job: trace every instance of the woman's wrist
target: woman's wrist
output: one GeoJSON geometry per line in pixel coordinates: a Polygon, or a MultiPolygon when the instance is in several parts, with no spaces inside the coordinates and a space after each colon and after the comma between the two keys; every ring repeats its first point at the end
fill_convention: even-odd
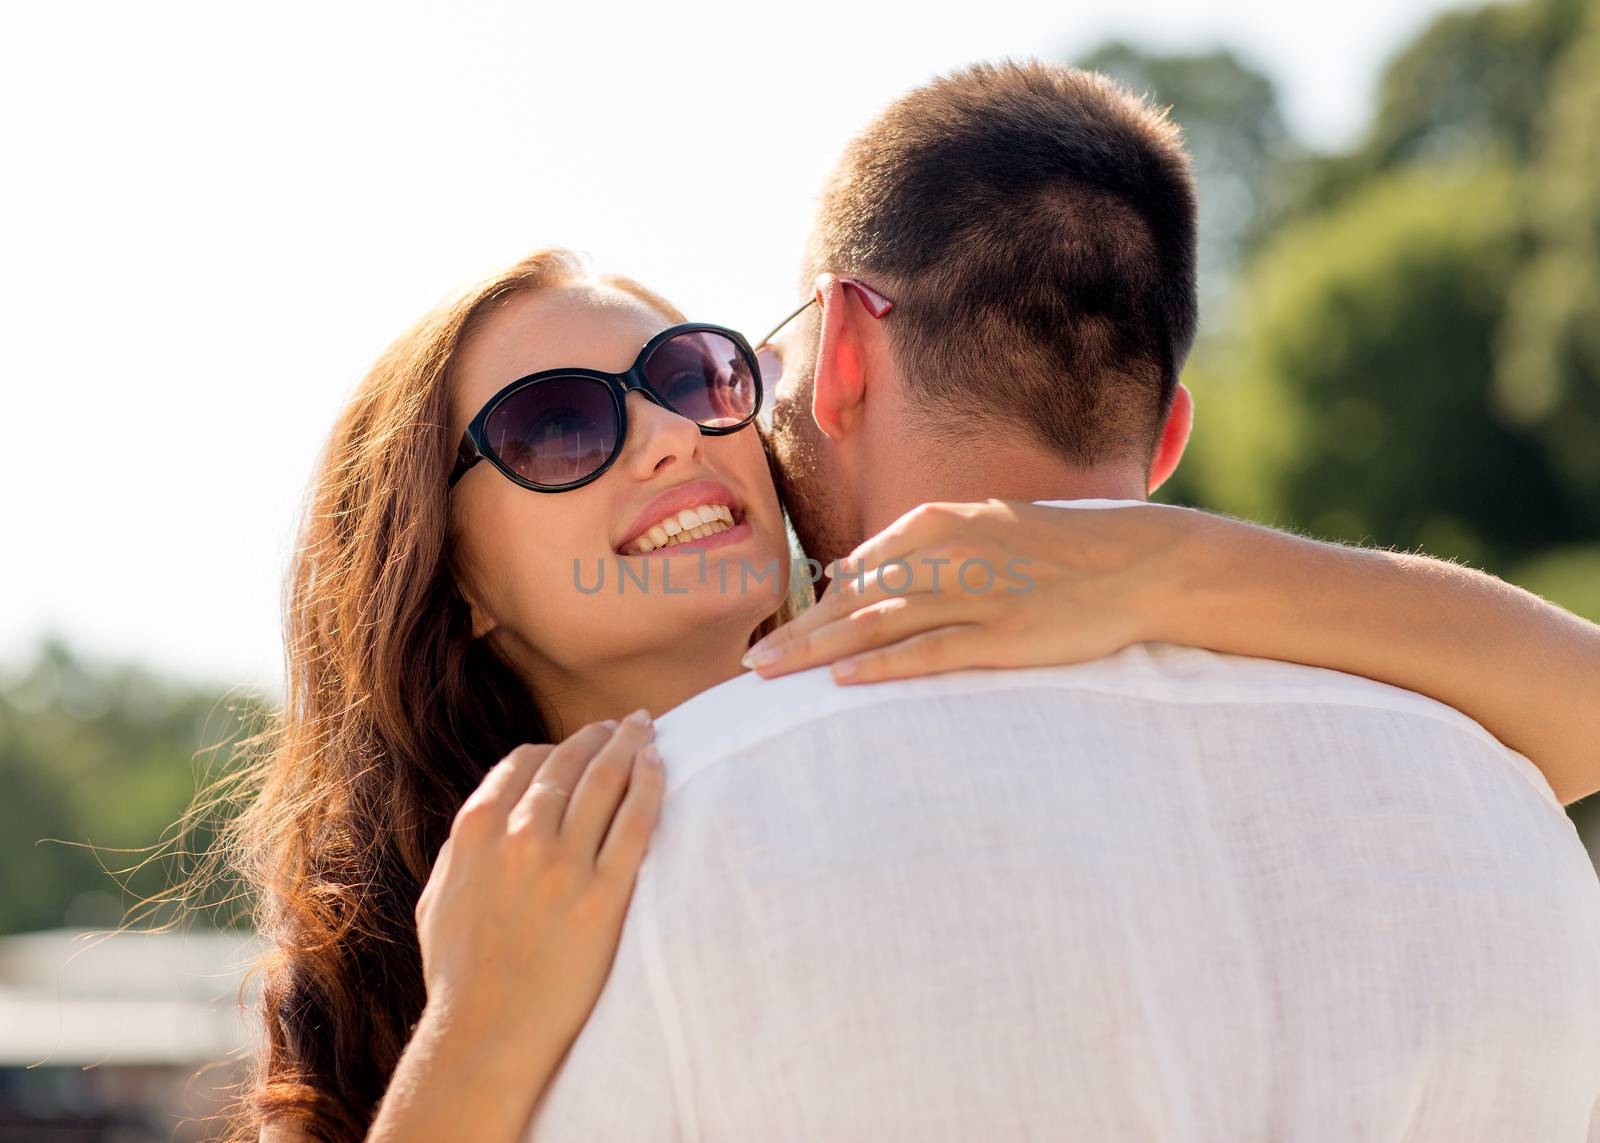
{"type": "Polygon", "coordinates": [[[448,1137],[489,1140],[517,1140],[554,1071],[562,1050],[533,1036],[522,1039],[502,1025],[469,1015],[460,1008],[430,1001],[416,1025],[384,1098],[369,1139],[370,1143],[402,1143],[448,1137]]]}
{"type": "Polygon", "coordinates": [[[442,1062],[459,1072],[484,1076],[487,1083],[515,1075],[526,1085],[530,1081],[544,1082],[552,1074],[567,1046],[567,1042],[555,1043],[536,1019],[513,1021],[507,1019],[508,1004],[502,1004],[492,1011],[462,1005],[429,1001],[413,1035],[428,1036],[442,1062]]]}
{"type": "Polygon", "coordinates": [[[1259,624],[1276,602],[1269,581],[1262,577],[1274,532],[1202,510],[1183,508],[1163,515],[1163,522],[1175,532],[1165,557],[1157,567],[1146,610],[1150,618],[1148,640],[1230,651],[1240,635],[1240,623],[1259,624]]]}

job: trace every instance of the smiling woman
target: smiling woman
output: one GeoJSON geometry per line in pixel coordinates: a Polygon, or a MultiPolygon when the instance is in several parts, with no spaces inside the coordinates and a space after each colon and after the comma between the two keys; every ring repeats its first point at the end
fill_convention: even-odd
{"type": "Polygon", "coordinates": [[[243,778],[247,807],[230,828],[231,854],[257,895],[266,1046],[236,1124],[240,1136],[361,1139],[371,1127],[387,1138],[495,1137],[518,1127],[598,994],[661,794],[648,716],[735,674],[751,639],[786,615],[787,534],[761,439],[750,427],[761,389],[752,353],[734,331],[688,323],[667,301],[626,279],[591,277],[564,251],[540,251],[440,305],[389,346],[336,422],[313,483],[288,584],[286,704],[266,753],[243,778]],[[583,592],[574,571],[594,561],[673,575],[671,589],[583,592]],[[514,1096],[461,1112],[454,1098],[515,1060],[514,1096]],[[723,590],[717,567],[734,559],[777,564],[780,574],[750,590],[723,590]],[[451,1091],[449,1123],[433,1121],[426,1090],[451,1091]],[[507,973],[517,980],[518,1004],[506,1004],[507,973]],[[486,1058],[486,1044],[517,1049],[486,1058]]]}
{"type": "Polygon", "coordinates": [[[519,472],[471,470],[452,490],[451,522],[459,585],[471,612],[471,635],[484,640],[527,681],[546,722],[561,737],[577,725],[644,705],[659,712],[734,674],[753,629],[775,609],[786,582],[755,593],[725,590],[736,578],[711,565],[672,573],[672,590],[656,590],[603,592],[572,605],[574,569],[616,559],[655,527],[670,513],[697,512],[695,525],[678,520],[696,542],[691,550],[722,560],[786,561],[783,522],[758,435],[748,431],[760,393],[752,354],[737,333],[672,321],[680,316],[637,288],[578,279],[505,299],[464,345],[453,370],[452,426],[519,404],[500,434],[561,457],[568,436],[589,433],[610,457],[604,467],[543,491],[531,491],[519,472]],[[611,378],[628,396],[616,399],[617,412],[570,414],[558,389],[582,364],[590,378],[611,378]],[[719,505],[739,524],[709,542],[709,529],[719,505]],[[552,447],[543,429],[558,420],[571,426],[552,447]],[[736,420],[725,416],[728,392],[743,392],[736,420]],[[502,387],[515,377],[523,387],[507,396],[502,387]],[[539,696],[561,695],[560,710],[539,696]],[[727,382],[730,370],[744,374],[744,381],[727,382]],[[712,335],[721,348],[701,352],[712,335]]]}

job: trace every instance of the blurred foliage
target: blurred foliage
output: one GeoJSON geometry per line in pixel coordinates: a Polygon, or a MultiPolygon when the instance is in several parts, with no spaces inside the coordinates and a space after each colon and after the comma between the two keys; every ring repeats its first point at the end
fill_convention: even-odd
{"type": "MultiPolygon", "coordinates": [[[[214,837],[215,821],[197,821],[193,831],[175,827],[206,773],[222,773],[245,729],[265,713],[258,699],[220,697],[214,690],[177,684],[138,666],[92,664],[75,656],[58,641],[46,641],[32,665],[0,681],[0,899],[0,934],[60,926],[114,927],[128,914],[148,926],[176,919],[176,909],[158,896],[183,881],[214,837]]],[[[215,909],[232,889],[216,882],[201,905],[215,909]]],[[[223,908],[224,921],[238,910],[223,908]]]]}
{"type": "Polygon", "coordinates": [[[1536,3],[1494,4],[1448,12],[1439,17],[1390,63],[1382,80],[1375,119],[1363,153],[1376,169],[1387,169],[1404,162],[1449,160],[1464,151],[1477,152],[1504,146],[1514,161],[1526,161],[1533,149],[1537,124],[1545,105],[1550,75],[1581,24],[1586,0],[1542,0],[1536,3]]]}
{"type": "Polygon", "coordinates": [[[1600,622],[1600,544],[1548,549],[1519,564],[1511,578],[1525,588],[1548,599],[1558,601],[1574,612],[1600,622]]]}
{"type": "Polygon", "coordinates": [[[1375,119],[1365,139],[1347,154],[1290,158],[1276,167],[1288,206],[1238,271],[1229,320],[1204,335],[1184,376],[1198,403],[1189,456],[1159,498],[1248,516],[1327,538],[1419,549],[1493,570],[1593,619],[1600,614],[1600,234],[1600,1],[1531,0],[1446,13],[1394,58],[1383,76],[1375,119]]]}
{"type": "Polygon", "coordinates": [[[1221,316],[1220,304],[1243,257],[1269,230],[1281,207],[1274,196],[1282,181],[1278,174],[1285,161],[1300,153],[1286,125],[1275,88],[1267,76],[1224,48],[1197,54],[1150,54],[1122,42],[1111,42],[1074,61],[1079,66],[1104,72],[1166,107],[1181,126],[1192,157],[1199,194],[1200,231],[1199,262],[1203,311],[1208,321],[1221,316]]]}
{"type": "MultiPolygon", "coordinates": [[[[1571,487],[1589,489],[1600,500],[1600,446],[1600,3],[1592,4],[1584,33],[1562,61],[1541,126],[1540,151],[1529,173],[1527,204],[1533,249],[1512,284],[1510,313],[1500,344],[1496,383],[1497,405],[1509,420],[1531,431],[1549,452],[1551,461],[1571,487]]],[[[1589,520],[1590,532],[1600,532],[1600,505],[1589,520]]]]}
{"type": "Polygon", "coordinates": [[[1572,41],[1592,0],[1536,0],[1513,4],[1491,4],[1445,12],[1389,62],[1380,82],[1375,115],[1363,143],[1347,153],[1311,157],[1288,181],[1284,195],[1299,200],[1299,211],[1327,209],[1375,175],[1411,164],[1451,163],[1494,156],[1513,165],[1525,165],[1534,151],[1557,64],[1572,41]]]}
{"type": "Polygon", "coordinates": [[[1501,170],[1419,171],[1380,177],[1334,211],[1286,226],[1251,267],[1239,301],[1249,319],[1226,347],[1207,346],[1212,370],[1223,353],[1231,369],[1200,396],[1193,456],[1208,498],[1245,514],[1289,524],[1329,538],[1424,548],[1503,568],[1523,553],[1581,535],[1581,513],[1544,448],[1501,416],[1493,403],[1495,333],[1507,310],[1508,280],[1517,258],[1513,179],[1501,170]]]}

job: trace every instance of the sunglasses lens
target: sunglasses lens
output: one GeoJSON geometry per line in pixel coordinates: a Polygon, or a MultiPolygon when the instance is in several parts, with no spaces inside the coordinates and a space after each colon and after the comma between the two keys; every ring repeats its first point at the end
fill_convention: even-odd
{"type": "Polygon", "coordinates": [[[733,427],[749,420],[756,412],[757,386],[751,363],[739,345],[726,336],[708,331],[690,331],[667,339],[653,352],[643,368],[648,384],[673,410],[705,427],[733,427]]]}
{"type": "Polygon", "coordinates": [[[770,345],[766,345],[757,350],[756,355],[764,388],[770,392],[776,388],[782,377],[782,360],[776,348],[770,345]]]}
{"type": "Polygon", "coordinates": [[[493,409],[486,421],[488,443],[501,462],[528,481],[543,485],[564,485],[580,480],[598,470],[612,454],[617,442],[618,425],[614,401],[606,384],[585,377],[557,377],[534,383],[512,394],[493,409]]]}

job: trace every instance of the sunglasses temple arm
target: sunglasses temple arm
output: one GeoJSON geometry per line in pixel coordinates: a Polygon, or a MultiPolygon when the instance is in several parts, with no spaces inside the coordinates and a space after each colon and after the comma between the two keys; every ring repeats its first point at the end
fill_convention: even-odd
{"type": "Polygon", "coordinates": [[[783,319],[757,343],[757,348],[765,345],[786,325],[811,305],[815,304],[814,296],[798,307],[783,319]]]}
{"type": "Polygon", "coordinates": [[[457,450],[455,463],[446,487],[452,487],[474,464],[483,459],[483,455],[472,441],[469,434],[464,434],[457,450]]]}

